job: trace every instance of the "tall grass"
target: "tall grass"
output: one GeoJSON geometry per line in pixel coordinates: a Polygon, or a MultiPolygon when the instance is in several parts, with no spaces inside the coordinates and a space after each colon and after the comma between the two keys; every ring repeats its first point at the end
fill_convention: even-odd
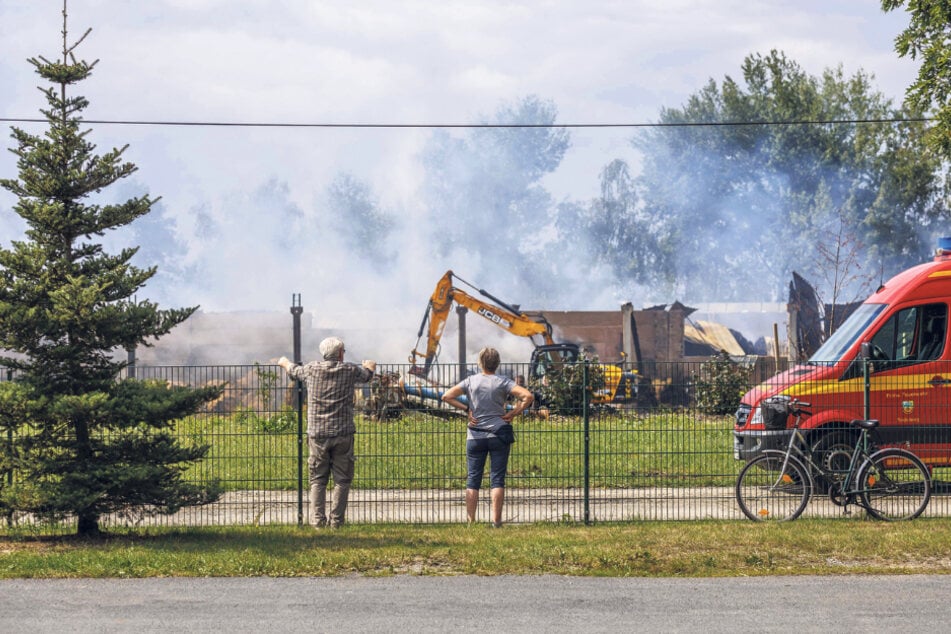
{"type": "MultiPolygon", "coordinates": [[[[646,415],[634,413],[600,413],[589,421],[586,431],[582,417],[552,419],[524,417],[515,422],[517,440],[510,457],[508,486],[526,488],[583,487],[587,462],[588,484],[593,487],[637,487],[732,486],[740,465],[732,459],[732,418],[701,416],[691,412],[671,410],[646,415]]],[[[466,430],[462,417],[441,417],[425,411],[412,412],[395,420],[381,421],[358,417],[356,443],[358,477],[353,486],[370,489],[463,489],[466,472],[465,448],[466,430]]],[[[189,476],[198,480],[218,478],[228,490],[257,489],[296,489],[299,449],[306,462],[306,442],[299,446],[296,420],[284,418],[282,423],[249,412],[231,416],[193,417],[179,423],[178,432],[189,441],[211,445],[207,459],[189,469],[189,476]]]]}

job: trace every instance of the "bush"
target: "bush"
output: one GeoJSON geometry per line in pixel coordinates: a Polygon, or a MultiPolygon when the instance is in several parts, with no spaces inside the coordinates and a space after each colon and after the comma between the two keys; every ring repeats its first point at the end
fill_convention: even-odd
{"type": "Polygon", "coordinates": [[[723,415],[734,413],[738,407],[743,394],[749,389],[751,374],[749,369],[741,366],[732,360],[725,351],[721,351],[711,360],[703,365],[698,375],[694,377],[697,399],[697,407],[705,414],[723,415]]]}
{"type": "Polygon", "coordinates": [[[271,434],[283,433],[296,429],[297,421],[297,414],[295,409],[286,407],[279,412],[258,412],[247,407],[236,410],[234,417],[237,422],[245,425],[251,430],[271,434]]]}
{"type": "Polygon", "coordinates": [[[580,415],[586,397],[590,399],[595,392],[603,389],[605,384],[604,374],[600,366],[595,362],[589,362],[580,359],[577,363],[555,365],[549,368],[542,379],[533,381],[531,387],[537,399],[540,395],[540,406],[548,409],[550,414],[580,415]],[[588,381],[586,386],[584,379],[585,365],[588,369],[588,381]]]}

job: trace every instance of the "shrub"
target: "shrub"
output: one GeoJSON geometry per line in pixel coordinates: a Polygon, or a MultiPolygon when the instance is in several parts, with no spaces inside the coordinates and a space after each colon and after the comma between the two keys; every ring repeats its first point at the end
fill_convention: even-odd
{"type": "Polygon", "coordinates": [[[743,395],[749,388],[751,374],[748,368],[743,367],[731,359],[726,352],[721,350],[711,361],[703,364],[700,371],[694,378],[698,409],[707,414],[723,415],[735,412],[743,395]]]}
{"type": "Polygon", "coordinates": [[[585,398],[590,399],[595,392],[604,389],[605,383],[604,375],[600,365],[586,359],[575,363],[557,365],[550,367],[542,379],[532,381],[532,388],[537,398],[540,397],[540,406],[547,408],[551,414],[566,414],[577,415],[581,413],[585,398]],[[587,366],[588,381],[585,385],[585,366],[587,366]]]}

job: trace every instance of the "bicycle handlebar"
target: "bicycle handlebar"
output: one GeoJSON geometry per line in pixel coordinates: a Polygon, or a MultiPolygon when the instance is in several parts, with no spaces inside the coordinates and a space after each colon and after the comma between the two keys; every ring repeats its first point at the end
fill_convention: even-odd
{"type": "Polygon", "coordinates": [[[805,414],[806,415],[812,415],[811,411],[803,409],[803,407],[810,407],[812,403],[796,400],[798,399],[791,399],[789,403],[790,412],[795,415],[798,416],[805,414]]]}

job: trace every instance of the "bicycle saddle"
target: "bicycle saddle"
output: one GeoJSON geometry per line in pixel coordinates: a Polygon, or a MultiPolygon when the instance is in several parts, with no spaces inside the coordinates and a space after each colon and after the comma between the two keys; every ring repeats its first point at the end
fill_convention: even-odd
{"type": "Polygon", "coordinates": [[[874,428],[878,426],[880,421],[876,419],[853,419],[850,424],[854,426],[869,430],[874,428]]]}

